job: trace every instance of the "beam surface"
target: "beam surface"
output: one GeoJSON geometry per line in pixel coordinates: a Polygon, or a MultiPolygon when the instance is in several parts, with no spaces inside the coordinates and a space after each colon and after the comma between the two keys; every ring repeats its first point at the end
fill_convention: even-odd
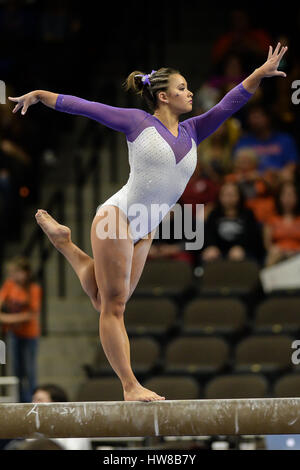
{"type": "Polygon", "coordinates": [[[43,436],[51,438],[60,437],[107,437],[184,436],[283,434],[300,434],[300,398],[269,398],[267,399],[230,399],[208,400],[168,400],[149,402],[130,401],[110,402],[78,402],[56,403],[6,403],[0,404],[0,438],[25,438],[43,436]]]}

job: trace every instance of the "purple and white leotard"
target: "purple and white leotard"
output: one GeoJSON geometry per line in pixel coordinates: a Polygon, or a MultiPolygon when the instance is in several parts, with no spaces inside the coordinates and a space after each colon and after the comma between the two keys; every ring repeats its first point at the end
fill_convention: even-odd
{"type": "Polygon", "coordinates": [[[112,129],[123,132],[126,136],[129,154],[130,175],[127,183],[118,191],[103,203],[97,207],[96,213],[103,205],[111,205],[118,206],[126,215],[130,224],[130,229],[135,243],[158,226],[162,219],[176,203],[182,194],[195,169],[197,161],[197,145],[211,134],[229,117],[243,106],[253,94],[245,89],[242,82],[226,94],[221,101],[204,114],[190,118],[179,123],[177,137],[175,137],[159,119],[143,110],[131,108],[121,108],[87,100],[70,95],[60,94],[57,99],[55,109],[62,112],[89,117],[112,129]]]}

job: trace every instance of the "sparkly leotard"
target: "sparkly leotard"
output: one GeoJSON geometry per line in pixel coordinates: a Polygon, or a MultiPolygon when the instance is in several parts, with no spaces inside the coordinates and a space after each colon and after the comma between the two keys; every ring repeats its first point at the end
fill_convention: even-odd
{"type": "Polygon", "coordinates": [[[222,100],[204,114],[190,118],[179,123],[177,136],[176,138],[158,118],[140,109],[114,107],[104,104],[90,101],[70,95],[59,94],[56,104],[55,109],[64,112],[89,117],[112,129],[123,132],[126,136],[129,154],[130,174],[126,184],[108,199],[97,207],[96,213],[103,205],[111,205],[118,206],[127,216],[135,243],[158,226],[162,219],[176,203],[182,194],[195,169],[197,161],[197,145],[211,134],[229,117],[243,106],[248,101],[252,94],[245,89],[242,82],[226,94],[222,100]]]}

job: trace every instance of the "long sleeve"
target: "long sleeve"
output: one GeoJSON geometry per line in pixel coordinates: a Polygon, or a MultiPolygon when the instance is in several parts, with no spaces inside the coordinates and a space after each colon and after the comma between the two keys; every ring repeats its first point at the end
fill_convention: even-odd
{"type": "Polygon", "coordinates": [[[197,145],[216,130],[224,121],[246,104],[253,94],[246,90],[241,81],[241,83],[228,92],[222,99],[221,101],[208,111],[198,116],[193,117],[182,122],[182,124],[189,127],[191,134],[194,138],[197,145]]]}
{"type": "Polygon", "coordinates": [[[146,112],[142,110],[133,108],[123,108],[115,107],[101,103],[87,100],[71,95],[59,94],[56,102],[55,109],[62,112],[88,117],[114,130],[123,132],[127,135],[134,131],[147,116],[146,112]]]}

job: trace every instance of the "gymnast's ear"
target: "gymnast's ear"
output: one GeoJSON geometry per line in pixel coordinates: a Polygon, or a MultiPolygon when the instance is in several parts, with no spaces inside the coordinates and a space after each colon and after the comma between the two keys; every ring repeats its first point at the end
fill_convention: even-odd
{"type": "Polygon", "coordinates": [[[169,103],[169,101],[167,93],[165,91],[161,91],[157,93],[157,98],[158,104],[161,102],[167,104],[169,103]]]}

